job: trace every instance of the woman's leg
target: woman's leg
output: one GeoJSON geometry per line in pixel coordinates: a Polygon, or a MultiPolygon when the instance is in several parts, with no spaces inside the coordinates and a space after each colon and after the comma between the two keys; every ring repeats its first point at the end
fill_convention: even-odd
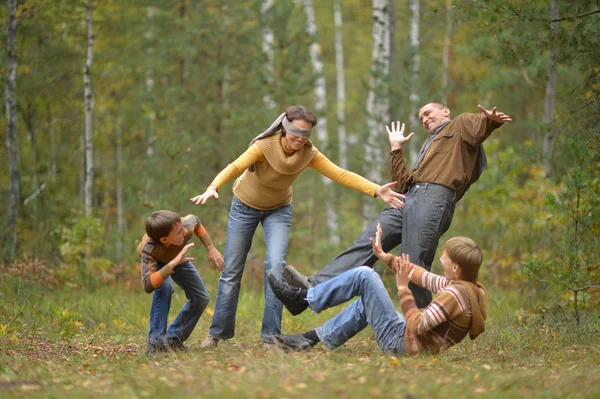
{"type": "Polygon", "coordinates": [[[219,280],[215,309],[209,334],[214,339],[231,339],[235,333],[235,319],[242,276],[247,256],[251,246],[253,236],[260,219],[260,212],[246,205],[234,196],[229,216],[228,227],[224,259],[225,267],[219,280]]]}

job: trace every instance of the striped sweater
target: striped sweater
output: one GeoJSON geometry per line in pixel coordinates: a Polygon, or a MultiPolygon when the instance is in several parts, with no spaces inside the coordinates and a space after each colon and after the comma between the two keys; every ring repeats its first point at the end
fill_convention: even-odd
{"type": "MultiPolygon", "coordinates": [[[[483,323],[487,314],[487,296],[485,287],[478,282],[476,285],[465,281],[450,281],[443,277],[427,271],[419,266],[413,265],[414,271],[411,278],[411,282],[428,290],[435,294],[430,305],[423,309],[417,308],[411,291],[407,288],[399,291],[400,304],[407,323],[405,334],[405,350],[409,355],[422,352],[435,353],[461,342],[468,335],[474,340],[484,329],[483,323]]],[[[396,256],[389,254],[385,260],[386,265],[392,265],[396,256]]]]}
{"type": "Polygon", "coordinates": [[[177,245],[165,246],[160,243],[154,243],[146,233],[136,249],[140,256],[141,268],[141,276],[144,289],[147,293],[152,293],[156,288],[160,287],[172,272],[167,266],[157,270],[157,263],[165,265],[177,256],[195,233],[199,237],[206,235],[206,231],[198,218],[193,215],[188,215],[182,218],[183,226],[185,230],[184,240],[181,245],[177,245]]]}

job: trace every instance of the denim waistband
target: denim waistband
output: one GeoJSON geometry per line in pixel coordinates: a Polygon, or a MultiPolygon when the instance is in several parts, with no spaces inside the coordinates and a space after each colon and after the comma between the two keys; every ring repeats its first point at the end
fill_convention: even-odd
{"type": "Polygon", "coordinates": [[[450,200],[455,201],[456,199],[456,192],[452,189],[442,185],[434,183],[429,183],[417,182],[409,186],[407,193],[411,192],[415,194],[419,192],[445,197],[450,200]]]}

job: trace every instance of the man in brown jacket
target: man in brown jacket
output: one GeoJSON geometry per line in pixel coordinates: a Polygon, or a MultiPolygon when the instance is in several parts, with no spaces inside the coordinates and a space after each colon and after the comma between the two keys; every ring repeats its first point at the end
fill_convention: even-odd
{"type": "MultiPolygon", "coordinates": [[[[379,218],[366,229],[354,243],[315,275],[306,277],[290,266],[285,267],[284,274],[290,285],[308,288],[326,281],[351,269],[365,265],[373,266],[377,259],[372,250],[370,238],[375,237],[377,223],[381,225],[384,233],[381,241],[384,252],[388,252],[402,243],[402,253],[409,255],[412,262],[430,271],[440,237],[450,228],[456,202],[461,198],[472,183],[477,180],[487,165],[482,143],[505,122],[512,122],[511,117],[494,108],[490,111],[479,105],[480,114],[464,113],[453,119],[449,108],[440,103],[432,102],[424,105],[419,111],[419,119],[429,136],[421,147],[419,155],[410,169],[406,167],[402,147],[415,133],[404,136],[404,124],[392,123],[391,129],[386,126],[391,146],[391,178],[397,182],[397,191],[406,195],[405,206],[399,209],[385,208],[379,218]]],[[[431,302],[431,292],[410,283],[417,307],[424,308],[431,302]]]]}

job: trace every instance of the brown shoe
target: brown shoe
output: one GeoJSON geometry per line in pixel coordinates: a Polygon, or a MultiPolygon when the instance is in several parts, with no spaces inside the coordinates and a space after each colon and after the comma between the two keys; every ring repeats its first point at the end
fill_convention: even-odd
{"type": "Polygon", "coordinates": [[[210,336],[208,336],[201,344],[201,348],[213,348],[218,346],[219,342],[219,340],[210,336]]]}

